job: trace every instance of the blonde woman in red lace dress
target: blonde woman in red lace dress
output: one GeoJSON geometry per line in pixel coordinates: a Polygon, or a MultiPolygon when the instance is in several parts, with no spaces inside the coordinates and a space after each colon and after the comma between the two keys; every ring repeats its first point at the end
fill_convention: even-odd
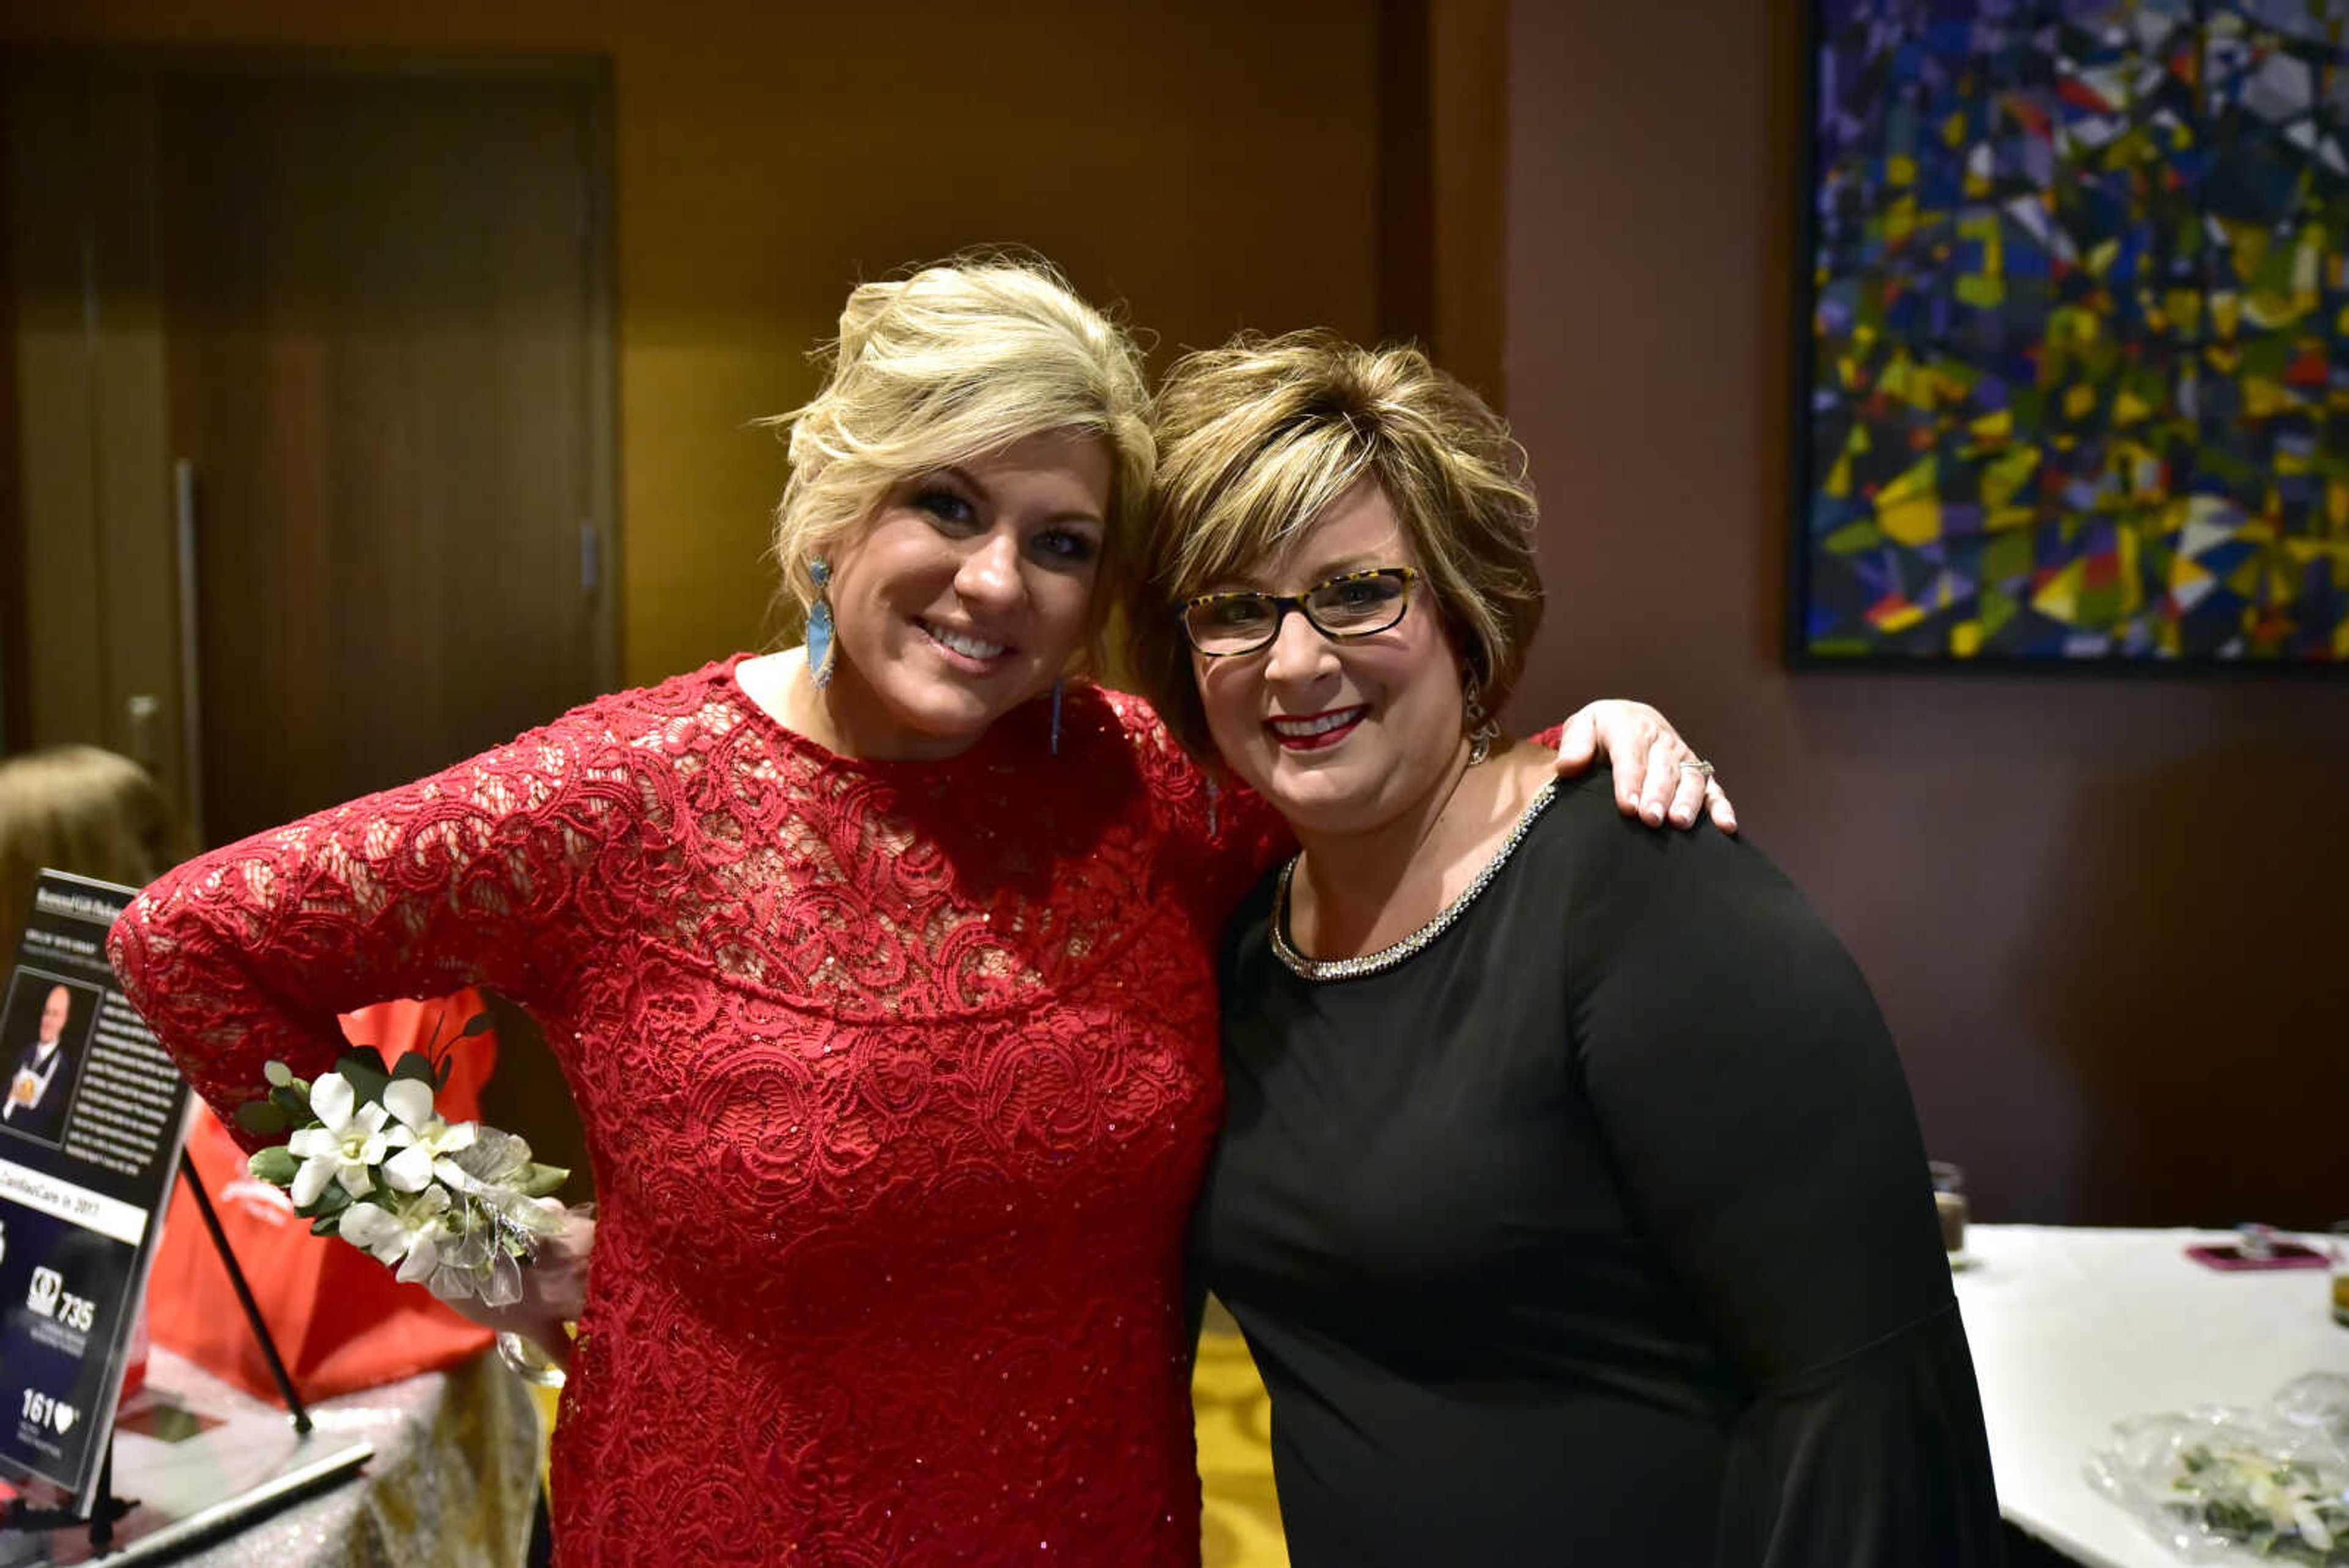
{"type": "MultiPolygon", "coordinates": [[[[778,558],[812,623],[809,649],[726,660],[651,688],[602,699],[444,773],[214,851],[148,888],[115,929],[111,950],[128,990],[206,1099],[224,1113],[259,1094],[269,1058],[314,1075],[339,1052],[338,1011],[478,983],[526,1006],[560,1055],[587,1134],[601,1217],[554,1456],[554,1541],[563,1563],[1195,1563],[1199,1533],[1179,1285],[1185,1219],[1221,1109],[1211,945],[1237,898],[1284,846],[1278,822],[1250,798],[1215,795],[1143,701],[1069,678],[1096,640],[1154,467],[1143,381],[1126,337],[1039,266],[987,263],[937,267],[851,296],[826,389],[790,421],[793,472],[778,515],[778,558]]],[[[1686,750],[1648,709],[1611,704],[1595,717],[1631,796],[1693,816],[1686,750]]]]}

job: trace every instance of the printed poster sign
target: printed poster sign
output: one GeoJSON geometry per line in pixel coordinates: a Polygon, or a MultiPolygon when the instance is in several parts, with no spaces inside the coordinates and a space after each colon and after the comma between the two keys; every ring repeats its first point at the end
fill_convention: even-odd
{"type": "Polygon", "coordinates": [[[135,893],[130,888],[44,870],[0,1007],[0,1476],[46,1480],[67,1490],[85,1511],[93,1502],[125,1367],[125,1354],[180,1160],[189,1089],[119,990],[103,951],[107,929],[135,893]]]}

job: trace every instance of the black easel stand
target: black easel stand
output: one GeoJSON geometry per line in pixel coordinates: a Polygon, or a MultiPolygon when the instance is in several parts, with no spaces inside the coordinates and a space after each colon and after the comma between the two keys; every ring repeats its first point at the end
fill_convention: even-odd
{"type": "Polygon", "coordinates": [[[312,1428],[312,1419],[298,1395],[227,1240],[212,1202],[188,1158],[182,1153],[179,1173],[191,1193],[275,1383],[291,1415],[295,1431],[305,1436],[312,1428]]]}
{"type": "Polygon", "coordinates": [[[89,1541],[94,1548],[104,1549],[112,1543],[114,1523],[137,1506],[137,1500],[118,1499],[112,1492],[113,1439],[109,1432],[106,1455],[102,1462],[98,1495],[90,1512],[86,1516],[71,1506],[42,1509],[28,1507],[22,1496],[13,1500],[0,1526],[11,1531],[49,1531],[87,1522],[89,1541]]]}
{"type": "MultiPolygon", "coordinates": [[[[211,1200],[194,1169],[183,1152],[179,1174],[186,1181],[257,1342],[293,1419],[295,1431],[305,1436],[312,1430],[313,1422],[293,1383],[226,1238],[211,1200]]],[[[118,1499],[112,1492],[114,1445],[110,1429],[94,1503],[88,1516],[70,1507],[39,1509],[28,1507],[22,1497],[13,1500],[0,1525],[11,1531],[48,1531],[88,1522],[90,1545],[101,1550],[111,1545],[115,1522],[137,1506],[137,1500],[118,1499]]]]}

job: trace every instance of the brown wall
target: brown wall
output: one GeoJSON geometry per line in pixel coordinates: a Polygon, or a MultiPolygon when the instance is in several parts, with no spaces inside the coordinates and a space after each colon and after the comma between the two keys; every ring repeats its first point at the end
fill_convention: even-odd
{"type": "Polygon", "coordinates": [[[813,389],[805,352],[830,330],[849,285],[972,243],[1019,242],[1050,255],[1094,298],[1123,299],[1165,347],[1210,344],[1243,324],[1277,328],[1322,322],[1363,336],[1378,327],[1378,0],[1210,0],[1177,6],[1120,6],[1061,0],[999,6],[912,0],[846,5],[778,5],[758,0],[576,0],[565,5],[420,0],[396,7],[322,5],[298,0],[16,0],[0,14],[0,40],[600,53],[612,59],[615,96],[624,669],[631,682],[650,680],[759,639],[767,597],[765,518],[784,474],[780,448],[746,421],[791,407],[813,389]]]}
{"type": "Polygon", "coordinates": [[[1700,0],[1662,24],[1640,6],[1515,5],[1511,25],[1507,376],[1512,412],[1546,497],[1549,623],[1518,715],[1544,715],[1583,691],[1632,691],[1658,701],[1719,760],[1752,836],[1785,867],[1858,956],[1899,1037],[1932,1149],[1973,1173],[1978,1212],[1992,1219],[2163,1223],[2324,1222],[2349,1210],[2349,680],[1789,672],[1778,653],[1785,544],[1800,46],[1790,5],[1700,0]]]}

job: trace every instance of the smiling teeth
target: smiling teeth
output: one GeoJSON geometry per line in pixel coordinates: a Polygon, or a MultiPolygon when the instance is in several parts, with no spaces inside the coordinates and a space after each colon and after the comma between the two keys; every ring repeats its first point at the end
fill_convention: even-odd
{"type": "Polygon", "coordinates": [[[961,634],[925,622],[925,628],[933,639],[950,649],[974,659],[986,659],[996,658],[1007,651],[1008,646],[961,634]]]}
{"type": "Polygon", "coordinates": [[[1307,720],[1271,720],[1271,724],[1278,733],[1290,738],[1308,738],[1333,731],[1353,722],[1361,711],[1358,708],[1335,711],[1307,720]]]}

